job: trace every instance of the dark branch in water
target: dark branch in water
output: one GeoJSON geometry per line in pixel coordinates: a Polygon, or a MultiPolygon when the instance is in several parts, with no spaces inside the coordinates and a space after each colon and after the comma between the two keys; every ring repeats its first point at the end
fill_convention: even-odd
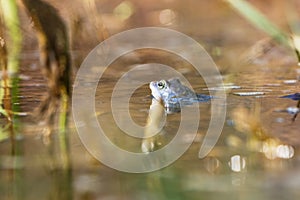
{"type": "Polygon", "coordinates": [[[51,121],[58,106],[58,103],[63,93],[70,97],[71,67],[69,49],[69,42],[67,29],[63,20],[59,15],[57,10],[47,3],[40,0],[22,0],[34,24],[37,34],[40,52],[40,59],[44,75],[47,79],[49,92],[47,98],[42,103],[38,112],[51,121]]]}
{"type": "Polygon", "coordinates": [[[69,40],[66,25],[59,15],[57,10],[49,4],[40,0],[22,0],[34,24],[35,29],[36,29],[40,52],[40,59],[44,75],[47,79],[48,85],[48,94],[46,98],[42,103],[38,111],[39,117],[43,117],[46,121],[48,126],[48,131],[44,134],[45,138],[44,142],[49,143],[49,137],[53,130],[54,122],[55,117],[59,107],[59,139],[61,154],[63,168],[67,170],[67,176],[70,177],[71,161],[70,156],[68,135],[66,129],[68,122],[67,118],[68,114],[68,104],[71,93],[71,64],[69,50],[69,40]]]}

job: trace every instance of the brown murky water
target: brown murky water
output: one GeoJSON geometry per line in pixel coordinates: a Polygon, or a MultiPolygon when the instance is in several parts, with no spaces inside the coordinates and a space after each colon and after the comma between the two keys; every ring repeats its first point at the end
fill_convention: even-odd
{"type": "MultiPolygon", "coordinates": [[[[299,92],[298,68],[294,55],[289,51],[276,46],[269,52],[255,59],[255,64],[242,64],[239,60],[243,52],[251,58],[251,53],[245,51],[257,41],[265,37],[262,33],[245,22],[221,1],[207,2],[185,1],[163,1],[162,3],[146,1],[142,4],[134,0],[124,2],[136,12],[127,21],[123,21],[110,12],[123,1],[95,1],[109,31],[113,33],[129,28],[153,25],[162,26],[161,22],[169,22],[165,26],[184,32],[202,44],[215,60],[221,72],[225,85],[232,87],[227,92],[226,106],[227,110],[226,119],[222,133],[216,145],[206,158],[198,159],[198,153],[210,119],[210,103],[199,103],[201,119],[197,135],[193,143],[183,156],[169,166],[155,172],[143,174],[123,173],[105,166],[90,156],[79,138],[71,115],[69,121],[70,146],[73,170],[71,175],[66,176],[62,170],[56,170],[55,166],[59,159],[59,152],[49,152],[49,148],[44,145],[41,138],[44,126],[33,121],[29,114],[20,118],[21,136],[18,140],[21,154],[12,157],[12,142],[8,139],[0,139],[0,199],[184,199],[299,199],[300,193],[299,117],[292,123],[292,115],[279,111],[296,106],[297,102],[279,97],[283,95],[299,92]]],[[[118,79],[135,64],[142,64],[154,62],[171,66],[185,76],[195,91],[199,93],[208,93],[206,85],[190,64],[172,54],[159,51],[142,50],[134,52],[115,61],[105,73],[98,84],[95,97],[95,103],[97,119],[113,143],[128,151],[140,152],[141,140],[127,136],[118,128],[113,120],[110,101],[113,89],[118,79]]],[[[20,106],[22,111],[29,113],[38,105],[45,92],[45,82],[40,72],[38,61],[38,52],[26,47],[22,56],[20,95],[20,106]]],[[[139,87],[131,97],[129,105],[131,117],[138,125],[145,125],[151,103],[150,90],[146,84],[139,87]]],[[[86,36],[74,46],[73,58],[75,65],[80,65],[83,56],[98,43],[86,36]]],[[[167,124],[161,139],[165,145],[174,138],[180,121],[180,113],[167,115],[167,124]]],[[[267,1],[273,6],[267,13],[271,19],[278,20],[279,26],[284,26],[282,18],[281,1],[267,1]]],[[[7,134],[6,121],[1,119],[1,134],[7,134]]],[[[264,10],[270,5],[254,0],[255,5],[264,10]]],[[[126,78],[134,81],[134,76],[145,76],[143,71],[126,78]]],[[[80,9],[77,14],[83,20],[90,21],[82,14],[80,9]]],[[[58,146],[57,134],[54,134],[53,144],[58,146]]],[[[98,29],[87,23],[91,30],[98,29]]],[[[73,7],[80,6],[81,2],[76,2],[73,7]]],[[[186,138],[185,144],[194,138],[186,138]]],[[[63,6],[56,2],[57,7],[63,6]]]]}

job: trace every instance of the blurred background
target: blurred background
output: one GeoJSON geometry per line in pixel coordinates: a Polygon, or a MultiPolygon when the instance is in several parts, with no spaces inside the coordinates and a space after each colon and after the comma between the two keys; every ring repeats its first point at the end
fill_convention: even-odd
{"type": "MultiPolygon", "coordinates": [[[[51,87],[51,81],[58,83],[57,79],[50,79],[44,71],[43,54],[51,55],[51,48],[43,51],[43,41],[48,40],[50,44],[61,44],[56,24],[60,21],[44,11],[49,30],[41,29],[43,20],[38,21],[24,4],[25,1],[16,1],[19,33],[22,37],[22,44],[19,48],[17,81],[5,83],[6,69],[1,68],[1,78],[0,157],[0,199],[8,200],[15,199],[136,199],[298,199],[300,194],[299,118],[294,116],[300,111],[298,102],[282,96],[299,92],[299,84],[300,70],[298,64],[297,52],[300,21],[300,2],[296,0],[285,1],[279,0],[246,0],[278,28],[291,43],[280,42],[269,32],[260,28],[258,24],[246,18],[226,0],[201,1],[197,0],[125,0],[63,0],[59,1],[45,0],[48,6],[56,8],[55,15],[60,17],[66,28],[68,46],[59,54],[70,55],[71,69],[66,68],[67,62],[55,66],[61,70],[62,65],[72,81],[83,60],[96,45],[113,35],[129,29],[152,26],[169,28],[186,34],[201,44],[214,60],[222,75],[227,94],[227,116],[222,134],[214,150],[204,159],[198,159],[198,151],[206,132],[210,118],[210,103],[200,104],[201,122],[197,136],[190,148],[179,160],[162,170],[146,174],[132,174],[122,173],[107,167],[95,159],[86,151],[77,134],[70,110],[66,110],[63,102],[47,109],[50,114],[44,118],[34,114],[34,110],[42,104],[51,87]],[[59,39],[52,41],[47,33],[59,39]],[[63,109],[66,115],[60,115],[63,109]]],[[[154,62],[169,65],[184,75],[197,93],[207,93],[208,88],[200,76],[187,61],[169,53],[155,50],[138,50],[121,57],[113,63],[100,80],[96,94],[96,116],[107,132],[109,137],[115,144],[131,151],[140,152],[141,140],[127,136],[119,129],[113,120],[110,105],[110,99],[113,88],[120,77],[134,66],[154,62]]],[[[143,85],[135,91],[130,102],[130,115],[139,124],[145,126],[151,101],[149,85],[143,85]]],[[[1,67],[5,65],[15,43],[6,19],[2,16],[0,29],[1,59],[1,67]]],[[[180,112],[167,116],[167,124],[162,135],[155,139],[163,146],[173,138],[180,122],[180,112]]],[[[64,101],[63,92],[58,94],[58,99],[64,101]]],[[[67,84],[62,77],[60,85],[67,84]]],[[[190,142],[194,138],[186,138],[186,142],[190,142]]],[[[104,66],[95,66],[95,71],[104,66]]],[[[262,24],[268,30],[268,24],[262,24]]]]}

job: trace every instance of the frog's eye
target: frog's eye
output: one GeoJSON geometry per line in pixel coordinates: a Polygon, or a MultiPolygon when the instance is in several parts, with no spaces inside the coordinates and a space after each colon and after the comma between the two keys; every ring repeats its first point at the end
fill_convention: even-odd
{"type": "Polygon", "coordinates": [[[164,89],[166,85],[166,82],[162,80],[163,81],[159,81],[157,84],[158,88],[160,89],[164,89]]]}

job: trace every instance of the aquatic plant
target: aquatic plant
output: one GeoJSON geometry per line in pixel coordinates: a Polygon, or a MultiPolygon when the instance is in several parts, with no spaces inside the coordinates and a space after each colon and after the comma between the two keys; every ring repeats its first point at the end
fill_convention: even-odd
{"type": "Polygon", "coordinates": [[[45,134],[46,137],[52,133],[52,128],[54,124],[54,120],[57,112],[57,108],[61,108],[59,118],[60,132],[59,137],[63,160],[64,168],[70,168],[70,161],[68,140],[68,136],[66,131],[67,125],[68,104],[71,93],[71,60],[69,50],[69,41],[67,29],[64,22],[55,8],[46,2],[38,0],[22,0],[23,3],[27,10],[29,15],[32,19],[39,43],[40,56],[40,60],[43,73],[47,80],[48,88],[48,94],[41,104],[38,111],[39,117],[43,117],[48,123],[49,129],[45,134]]]}
{"type": "Polygon", "coordinates": [[[289,34],[279,28],[264,15],[257,9],[245,0],[224,0],[227,2],[237,11],[257,28],[263,31],[276,41],[293,49],[295,49],[294,50],[297,56],[299,64],[300,62],[299,46],[296,42],[295,37],[295,33],[291,33],[289,34]]]}

